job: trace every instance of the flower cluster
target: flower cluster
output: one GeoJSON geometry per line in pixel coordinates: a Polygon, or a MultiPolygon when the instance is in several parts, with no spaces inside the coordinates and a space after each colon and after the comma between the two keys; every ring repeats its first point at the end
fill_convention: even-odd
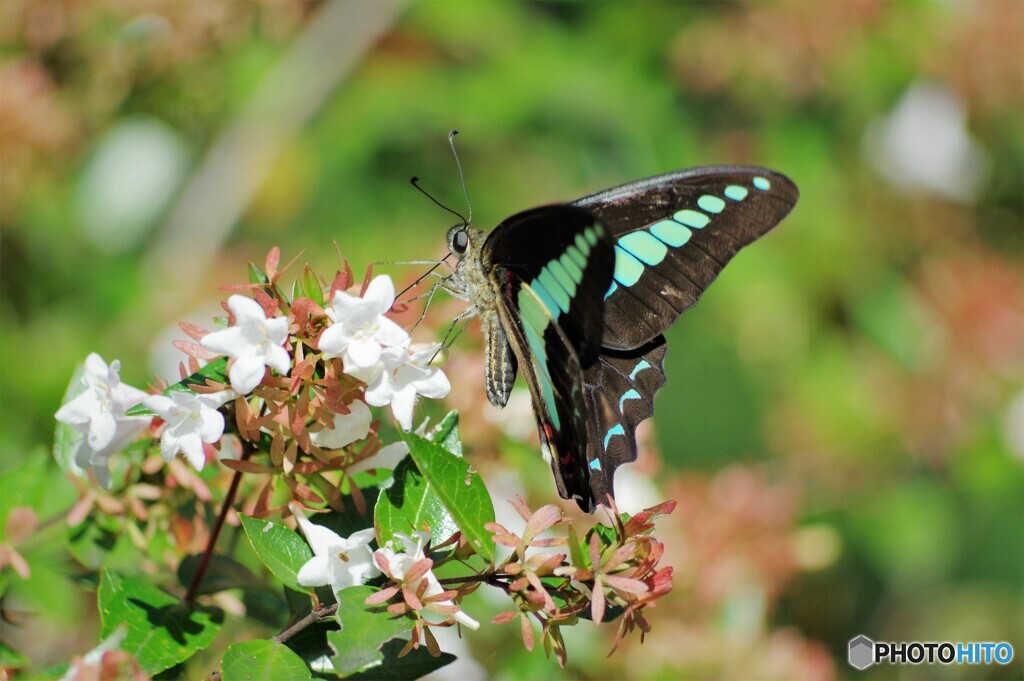
{"type": "Polygon", "coordinates": [[[383,574],[392,584],[367,599],[366,605],[375,605],[388,601],[400,593],[404,601],[390,605],[387,610],[395,615],[413,614],[417,618],[415,642],[419,641],[421,635],[430,640],[426,626],[454,622],[475,630],[480,624],[459,608],[453,599],[460,595],[458,590],[445,590],[433,572],[433,561],[427,554],[430,538],[430,532],[420,531],[408,535],[399,533],[374,552],[369,545],[374,539],[374,528],[358,531],[345,538],[325,527],[310,522],[299,508],[293,505],[291,509],[315,556],[302,566],[297,577],[300,585],[310,587],[329,586],[336,595],[343,589],[363,584],[383,574]],[[427,612],[441,616],[427,619],[427,612]]]}
{"type": "MultiPolygon", "coordinates": [[[[189,372],[182,367],[182,381],[168,386],[159,381],[160,394],[150,394],[120,382],[118,361],[107,364],[95,353],[88,357],[72,397],[55,416],[78,434],[73,460],[79,472],[90,469],[103,487],[111,487],[110,458],[149,430],[166,462],[181,454],[199,472],[220,448],[225,432],[237,434],[243,445],[242,460],[223,454],[225,465],[244,472],[282,475],[294,494],[307,502],[339,503],[345,476],[323,477],[334,470],[352,474],[373,467],[393,467],[404,454],[402,442],[381,448],[370,407],[390,406],[395,419],[406,431],[411,428],[416,397],[443,398],[451,388],[443,371],[430,363],[437,349],[413,345],[409,334],[389,317],[396,293],[390,277],[378,276],[347,292],[353,278],[347,262],[328,286],[309,270],[288,296],[280,287],[279,253],[274,249],[252,283],[230,288],[249,291],[252,295],[231,294],[224,307],[228,314],[225,327],[212,332],[186,323],[181,328],[196,342],[180,341],[175,345],[189,356],[189,372]],[[270,454],[268,465],[246,459],[257,448],[270,454]],[[314,479],[320,495],[305,480],[314,479]],[[353,444],[366,441],[357,452],[353,444]]],[[[267,514],[271,477],[256,514],[267,514]]]]}
{"type": "MultiPolygon", "coordinates": [[[[318,592],[311,592],[312,610],[273,639],[278,643],[324,618],[390,617],[389,628],[409,636],[399,654],[391,640],[361,642],[376,661],[386,642],[393,658],[423,646],[435,657],[441,654],[435,627],[480,628],[480,624],[463,609],[464,598],[482,586],[501,588],[516,608],[493,619],[498,624],[518,617],[526,647],[534,647],[534,621],[539,622],[544,649],[564,666],[567,654],[560,628],[588,617],[598,622],[621,618],[615,645],[632,629],[650,630],[644,612],[672,588],[672,568],[658,568],[664,547],[651,537],[653,517],[673,510],[668,503],[626,519],[613,512],[611,527],[578,527],[554,504],[532,512],[520,497],[513,504],[525,523],[518,533],[494,522],[493,502],[481,478],[463,458],[456,412],[428,432],[426,425],[384,446],[373,409],[388,406],[398,427],[411,432],[417,398],[443,398],[451,388],[445,373],[432,363],[439,347],[417,344],[391,317],[396,288],[388,277],[368,277],[356,286],[347,262],[329,283],[307,270],[286,293],[275,249],[246,285],[234,286],[216,330],[181,324],[191,340],[174,343],[188,358],[176,383],[159,380],[146,392],[120,382],[120,365],[91,354],[59,412],[57,456],[67,470],[80,474],[88,468],[105,489],[111,489],[115,470],[126,482],[113,493],[73,480],[81,494],[67,520],[105,537],[125,534],[151,567],[163,563],[181,572],[187,557],[203,550],[183,599],[189,603],[211,592],[200,588],[221,530],[235,518],[230,512],[239,497],[242,530],[269,571],[293,588],[329,587],[338,605],[321,606],[318,592]],[[293,517],[313,554],[300,566],[293,566],[297,537],[289,528],[251,521],[272,516],[293,517]],[[215,497],[217,478],[210,469],[233,470],[215,526],[208,526],[205,505],[215,497]],[[370,607],[362,613],[338,612],[342,605],[361,602],[370,607]],[[134,456],[112,458],[122,451],[146,456],[137,466],[124,465],[134,456]],[[337,519],[352,529],[347,537],[330,528],[337,519]],[[172,537],[170,543],[154,541],[161,530],[172,537]],[[368,473],[379,469],[394,471],[391,476],[368,473]],[[310,519],[312,513],[322,514],[324,525],[310,519]],[[509,548],[504,561],[495,553],[509,548]],[[366,500],[376,498],[373,514],[366,500]]],[[[12,513],[7,526],[9,541],[0,544],[0,563],[23,577],[30,573],[18,545],[39,524],[34,514],[12,513]]],[[[323,655],[327,665],[365,664],[363,656],[323,655]]],[[[101,588],[101,598],[117,600],[124,590],[101,588]]],[[[334,669],[343,676],[365,671],[366,667],[334,669]]],[[[153,603],[163,603],[168,594],[156,590],[153,603]]],[[[122,579],[105,569],[101,579],[122,579]]],[[[88,567],[102,568],[102,556],[88,567]]]]}
{"type": "Polygon", "coordinates": [[[495,572],[508,580],[506,590],[518,608],[498,615],[491,621],[504,624],[518,617],[525,646],[531,651],[536,643],[530,616],[538,620],[542,629],[542,640],[546,653],[553,651],[560,664],[565,665],[567,653],[560,631],[561,626],[575,623],[578,617],[587,616],[596,623],[621,615],[621,623],[612,645],[613,652],[626,634],[639,627],[643,635],[651,629],[643,611],[672,589],[672,567],[657,568],[665,546],[651,536],[654,518],[671,513],[675,505],[672,501],[647,509],[629,518],[619,515],[613,504],[611,529],[597,524],[581,541],[574,525],[569,523],[567,538],[538,538],[550,528],[567,522],[560,507],[547,505],[532,514],[521,498],[513,505],[527,524],[519,536],[497,523],[490,524],[496,543],[512,548],[512,554],[495,572]],[[534,553],[528,557],[528,549],[565,545],[569,554],[534,553]]]}

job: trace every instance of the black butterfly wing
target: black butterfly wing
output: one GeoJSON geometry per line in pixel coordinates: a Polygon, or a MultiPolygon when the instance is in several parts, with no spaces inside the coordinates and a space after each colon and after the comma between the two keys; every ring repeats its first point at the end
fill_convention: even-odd
{"type": "Polygon", "coordinates": [[[566,206],[551,206],[522,213],[503,222],[486,239],[482,260],[492,284],[498,292],[498,313],[529,387],[543,448],[550,461],[560,496],[574,500],[587,511],[593,508],[591,469],[588,465],[589,450],[588,411],[583,382],[584,367],[597,364],[603,330],[603,296],[611,281],[615,253],[603,227],[586,211],[566,206]]]}
{"type": "Polygon", "coordinates": [[[614,251],[606,230],[588,211],[567,205],[551,205],[522,212],[503,221],[486,237],[482,255],[485,270],[504,287],[508,283],[498,280],[498,268],[517,275],[541,298],[545,308],[560,327],[584,368],[593,362],[601,348],[604,313],[604,294],[611,283],[615,259],[614,251]]]}
{"type": "Polygon", "coordinates": [[[653,414],[655,392],[666,383],[662,364],[666,354],[665,336],[658,336],[650,342],[634,350],[619,351],[607,349],[602,351],[597,362],[583,372],[584,392],[587,407],[589,440],[588,461],[592,494],[597,501],[606,504],[609,495],[614,496],[614,472],[619,465],[637,460],[637,448],[635,432],[638,425],[653,414]]]}
{"type": "Polygon", "coordinates": [[[499,303],[499,310],[510,344],[518,358],[523,375],[530,390],[543,453],[550,463],[560,497],[575,500],[584,510],[590,510],[590,474],[586,464],[588,436],[585,403],[582,390],[582,371],[577,357],[563,331],[546,312],[544,300],[516,274],[505,272],[510,294],[499,303]]]}
{"type": "Polygon", "coordinates": [[[800,195],[795,185],[785,176],[763,168],[740,166],[717,166],[691,169],[649,178],[582,198],[570,204],[590,211],[608,228],[615,243],[614,281],[606,293],[603,346],[624,351],[641,347],[665,331],[681,313],[694,304],[728,262],[743,247],[769,231],[789,213],[800,195]]]}

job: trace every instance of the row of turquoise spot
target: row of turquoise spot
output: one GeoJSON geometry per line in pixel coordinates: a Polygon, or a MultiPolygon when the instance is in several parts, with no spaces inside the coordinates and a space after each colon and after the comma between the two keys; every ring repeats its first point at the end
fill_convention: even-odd
{"type": "MultiPolygon", "coordinates": [[[[637,390],[631,388],[623,393],[620,399],[619,406],[619,410],[620,414],[624,413],[624,405],[627,400],[634,399],[643,399],[637,390]]],[[[625,430],[621,423],[611,427],[606,433],[603,443],[604,450],[607,448],[612,436],[619,435],[625,436],[625,430]]],[[[653,367],[645,359],[641,359],[634,367],[629,376],[630,381],[635,381],[638,374],[642,371],[653,367]]],[[[595,470],[601,470],[601,465],[599,461],[595,459],[590,462],[590,467],[595,470]]]]}
{"type": "MultiPolygon", "coordinates": [[[[692,235],[692,229],[701,229],[710,223],[712,216],[719,214],[726,208],[727,202],[718,196],[706,194],[698,197],[697,206],[702,212],[690,209],[679,210],[669,219],[662,220],[642,229],[625,235],[619,239],[615,247],[616,255],[613,281],[604,298],[609,298],[619,286],[632,286],[640,279],[645,266],[657,266],[667,256],[668,247],[676,248],[686,244],[692,235]]],[[[725,198],[735,202],[742,202],[749,193],[745,187],[738,185],[728,185],[723,192],[725,198]]],[[[757,190],[766,191],[772,186],[765,177],[755,177],[751,182],[757,190]]]]}
{"type": "Polygon", "coordinates": [[[595,224],[576,235],[575,240],[559,258],[554,258],[543,267],[537,277],[518,291],[518,303],[522,326],[531,352],[536,378],[552,424],[555,429],[561,428],[546,353],[544,333],[549,324],[558,320],[561,314],[568,312],[577,287],[582,280],[588,256],[592,248],[603,234],[603,227],[595,224]]]}

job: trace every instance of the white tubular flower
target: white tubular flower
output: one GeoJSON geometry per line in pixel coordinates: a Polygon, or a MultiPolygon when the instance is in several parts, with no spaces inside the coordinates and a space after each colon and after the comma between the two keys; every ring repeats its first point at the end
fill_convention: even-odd
{"type": "MultiPolygon", "coordinates": [[[[424,549],[430,538],[429,532],[417,531],[411,536],[396,532],[393,536],[400,541],[404,551],[395,551],[394,541],[388,541],[385,546],[375,552],[386,561],[393,580],[397,582],[403,582],[406,574],[412,565],[426,557],[424,549]]],[[[457,607],[452,600],[438,601],[425,601],[430,598],[446,591],[430,569],[422,577],[404,585],[416,592],[420,587],[421,582],[426,581],[427,585],[423,594],[423,608],[430,610],[434,610],[448,617],[444,609],[457,607]]],[[[479,628],[479,623],[459,608],[452,616],[462,625],[475,630],[479,628]]]]}
{"type": "Polygon", "coordinates": [[[267,318],[263,308],[255,301],[242,295],[232,295],[228,300],[228,306],[237,321],[234,326],[207,334],[201,340],[202,347],[235,359],[228,373],[232,388],[240,394],[248,394],[261,382],[267,365],[282,375],[287,375],[291,367],[291,358],[283,346],[288,336],[289,320],[284,317],[267,318]]]}
{"type": "Polygon", "coordinates": [[[345,471],[348,475],[351,475],[373,469],[395,469],[400,461],[408,454],[409,450],[408,445],[404,442],[399,441],[382,447],[377,453],[346,468],[345,471]]]}
{"type": "Polygon", "coordinates": [[[355,400],[348,406],[351,411],[347,414],[335,414],[333,422],[333,428],[326,428],[310,435],[311,441],[319,447],[326,449],[340,449],[354,442],[364,439],[369,433],[372,417],[369,407],[363,401],[355,400]]]}
{"type": "Polygon", "coordinates": [[[125,416],[127,410],[143,401],[148,394],[131,386],[121,383],[119,376],[120,362],[116,360],[109,365],[96,353],[92,353],[86,358],[80,379],[85,389],[56,412],[55,419],[85,434],[75,453],[75,462],[81,469],[92,468],[98,481],[106,488],[110,487],[109,457],[122,449],[143,432],[151,421],[150,417],[140,416],[133,417],[125,416]]]}
{"type": "Polygon", "coordinates": [[[297,580],[300,585],[310,587],[330,585],[335,594],[346,588],[360,585],[381,574],[374,562],[372,552],[369,546],[374,537],[374,530],[370,528],[356,532],[346,539],[327,528],[310,522],[297,506],[289,506],[314,553],[313,557],[302,566],[297,574],[297,580]]]}
{"type": "Polygon", "coordinates": [[[383,368],[371,381],[365,394],[367,403],[378,407],[390,404],[394,417],[405,431],[411,430],[414,405],[418,395],[434,399],[444,398],[449,392],[451,387],[446,376],[440,368],[428,364],[440,346],[414,346],[409,350],[404,345],[385,351],[382,356],[383,368]]]}
{"type": "Polygon", "coordinates": [[[383,348],[401,344],[409,339],[407,332],[385,315],[394,303],[395,291],[390,276],[380,275],[371,280],[362,298],[340,291],[335,292],[331,307],[325,312],[333,324],[320,336],[319,347],[325,358],[342,357],[345,372],[364,381],[378,370],[383,348]]]}
{"type": "Polygon", "coordinates": [[[165,461],[169,461],[180,451],[195,469],[201,471],[205,463],[203,443],[216,443],[223,434],[225,425],[224,416],[217,410],[221,405],[235,397],[235,392],[228,390],[206,395],[198,395],[190,391],[172,390],[166,395],[154,395],[145,399],[144,404],[166,422],[160,439],[161,453],[165,461]]]}

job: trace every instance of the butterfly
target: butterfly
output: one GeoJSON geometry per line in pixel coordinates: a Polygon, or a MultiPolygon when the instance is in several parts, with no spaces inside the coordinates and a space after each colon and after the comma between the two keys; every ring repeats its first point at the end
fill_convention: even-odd
{"type": "Polygon", "coordinates": [[[486,347],[485,387],[489,402],[501,408],[507,403],[518,371],[522,370],[532,398],[543,453],[550,462],[559,494],[589,512],[613,498],[615,470],[637,458],[636,427],[654,412],[654,394],[664,385],[665,331],[697,300],[728,262],[743,247],[768,232],[792,210],[800,194],[794,183],[782,174],[758,167],[712,165],[664,174],[609,189],[566,204],[539,207],[511,216],[487,234],[465,221],[448,229],[448,249],[458,260],[453,272],[439,285],[471,305],[465,314],[479,318],[486,347]]]}

